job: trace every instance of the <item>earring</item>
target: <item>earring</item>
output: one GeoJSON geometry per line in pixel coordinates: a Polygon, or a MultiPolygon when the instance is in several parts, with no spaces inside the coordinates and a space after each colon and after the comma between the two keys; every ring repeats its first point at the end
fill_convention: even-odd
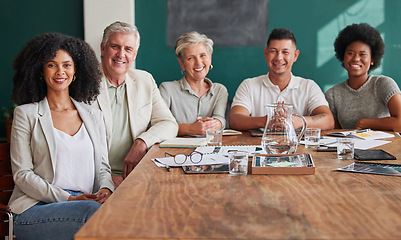
{"type": "Polygon", "coordinates": [[[72,81],[75,81],[76,80],[76,76],[74,74],[72,81]]]}
{"type": "Polygon", "coordinates": [[[184,75],[187,73],[183,70],[181,70],[181,74],[184,75]]]}
{"type": "Polygon", "coordinates": [[[213,69],[213,65],[211,63],[209,70],[212,70],[213,69]]]}

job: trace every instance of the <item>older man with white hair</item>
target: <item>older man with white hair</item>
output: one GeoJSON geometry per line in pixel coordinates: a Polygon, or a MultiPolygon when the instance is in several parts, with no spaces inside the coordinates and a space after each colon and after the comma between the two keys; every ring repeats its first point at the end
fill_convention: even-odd
{"type": "Polygon", "coordinates": [[[122,182],[135,167],[153,144],[177,136],[178,126],[172,114],[161,97],[154,79],[151,74],[145,71],[130,68],[137,56],[140,40],[140,36],[136,27],[126,23],[120,22],[115,22],[105,28],[101,45],[101,59],[103,71],[103,76],[100,93],[97,99],[93,104],[102,110],[104,115],[109,153],[109,159],[113,175],[113,180],[116,187],[122,182]]]}

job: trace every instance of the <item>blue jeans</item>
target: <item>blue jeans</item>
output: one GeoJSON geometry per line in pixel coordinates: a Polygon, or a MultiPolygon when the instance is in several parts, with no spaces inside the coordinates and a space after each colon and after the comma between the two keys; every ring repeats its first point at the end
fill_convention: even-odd
{"type": "MultiPolygon", "coordinates": [[[[22,213],[14,216],[14,233],[19,240],[30,239],[52,240],[57,239],[61,240],[64,239],[73,239],[74,235],[102,204],[95,201],[67,201],[65,202],[49,203],[40,202],[30,208],[22,213]]],[[[83,194],[79,192],[67,191],[72,195],[77,196],[75,195],[83,194]]]]}

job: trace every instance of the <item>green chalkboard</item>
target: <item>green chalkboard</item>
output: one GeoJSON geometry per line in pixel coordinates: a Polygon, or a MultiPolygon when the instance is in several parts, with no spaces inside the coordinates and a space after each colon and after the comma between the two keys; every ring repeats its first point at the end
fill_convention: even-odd
{"type": "Polygon", "coordinates": [[[166,0],[167,4],[167,46],[174,47],[177,38],[184,33],[196,30],[200,33],[205,34],[214,41],[214,46],[262,46],[266,43],[268,29],[267,25],[268,13],[268,0],[254,0],[250,1],[238,0],[166,0]]]}

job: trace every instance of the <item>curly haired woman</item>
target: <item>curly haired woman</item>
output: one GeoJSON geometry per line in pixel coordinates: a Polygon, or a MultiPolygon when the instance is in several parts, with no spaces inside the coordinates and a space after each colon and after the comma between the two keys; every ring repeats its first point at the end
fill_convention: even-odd
{"type": "Polygon", "coordinates": [[[401,96],[399,87],[394,80],[386,76],[379,76],[369,75],[370,71],[380,66],[382,58],[384,54],[384,44],[379,32],[369,25],[365,23],[353,24],[348,26],[340,32],[334,44],[336,56],[348,73],[348,80],[336,85],[328,90],[325,95],[336,122],[336,128],[357,129],[369,129],[401,131],[401,96]]]}
{"type": "Polygon", "coordinates": [[[13,64],[15,72],[12,99],[19,105],[15,110],[11,138],[11,161],[15,186],[9,204],[14,215],[14,224],[15,234],[18,239],[70,239],[111,194],[114,188],[110,173],[110,167],[108,162],[104,123],[101,112],[82,102],[90,103],[98,94],[101,75],[99,64],[93,51],[88,44],[81,40],[57,33],[47,33],[38,36],[29,41],[17,56],[13,64]]]}

